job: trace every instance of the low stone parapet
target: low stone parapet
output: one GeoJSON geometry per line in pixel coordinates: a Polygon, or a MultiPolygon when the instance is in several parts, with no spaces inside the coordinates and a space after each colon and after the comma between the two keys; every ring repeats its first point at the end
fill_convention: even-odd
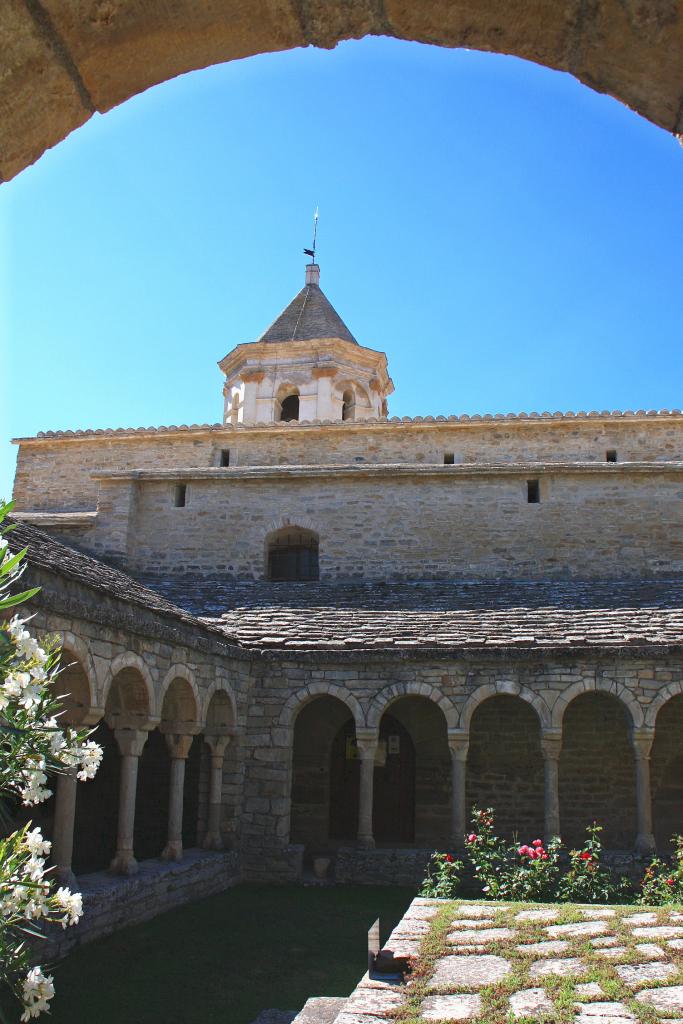
{"type": "Polygon", "coordinates": [[[335,859],[334,876],[337,883],[377,885],[403,885],[410,886],[420,884],[425,877],[427,865],[432,854],[433,849],[403,849],[399,848],[371,849],[356,847],[343,847],[338,850],[335,859]]]}
{"type": "Polygon", "coordinates": [[[130,877],[101,872],[79,876],[76,887],[83,895],[83,917],[77,926],[65,930],[51,925],[46,933],[47,944],[40,943],[40,953],[45,961],[60,959],[76,947],[124,928],[152,918],[165,911],[225,890],[240,881],[238,854],[234,851],[215,852],[200,850],[188,850],[180,861],[164,861],[153,859],[139,862],[139,871],[130,877]]]}

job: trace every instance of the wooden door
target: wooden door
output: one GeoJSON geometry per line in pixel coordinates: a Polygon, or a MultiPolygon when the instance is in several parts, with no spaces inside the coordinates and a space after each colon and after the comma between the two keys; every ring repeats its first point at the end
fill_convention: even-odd
{"type": "Polygon", "coordinates": [[[330,823],[329,834],[331,839],[355,841],[357,837],[360,777],[360,765],[355,738],[355,725],[352,718],[338,730],[332,745],[330,769],[330,823]]]}

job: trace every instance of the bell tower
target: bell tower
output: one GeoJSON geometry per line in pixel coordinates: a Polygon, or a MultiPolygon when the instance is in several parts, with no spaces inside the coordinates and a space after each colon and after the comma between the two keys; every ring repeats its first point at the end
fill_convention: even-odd
{"type": "Polygon", "coordinates": [[[305,267],[305,285],[257,341],[238,345],[217,364],[224,374],[224,422],[229,425],[300,421],[362,420],[387,417],[387,398],[394,390],[384,353],[360,345],[320,288],[320,267],[315,261],[305,267]]]}

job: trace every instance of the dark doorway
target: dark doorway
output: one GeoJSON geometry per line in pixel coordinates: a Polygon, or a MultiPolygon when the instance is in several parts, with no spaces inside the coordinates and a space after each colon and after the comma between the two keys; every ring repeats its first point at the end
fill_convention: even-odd
{"type": "Polygon", "coordinates": [[[380,724],[379,743],[379,757],[385,763],[376,765],[374,774],[373,825],[374,836],[377,843],[407,843],[415,841],[415,771],[416,767],[415,748],[408,730],[393,716],[385,713],[380,724]]]}

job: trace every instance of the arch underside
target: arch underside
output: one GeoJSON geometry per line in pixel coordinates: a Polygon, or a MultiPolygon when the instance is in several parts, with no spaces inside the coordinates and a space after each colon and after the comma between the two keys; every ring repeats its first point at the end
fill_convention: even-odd
{"type": "Polygon", "coordinates": [[[12,177],[97,112],[104,112],[154,85],[191,70],[252,55],[311,45],[332,49],[340,41],[372,35],[514,55],[571,74],[596,91],[612,95],[654,123],[673,133],[683,132],[683,0],[660,0],[645,4],[630,0],[606,0],[590,5],[580,0],[541,4],[533,0],[508,5],[495,0],[455,5],[449,0],[424,0],[410,5],[393,0],[331,0],[322,5],[312,0],[225,0],[219,6],[211,0],[104,0],[76,3],[65,0],[18,0],[0,7],[0,36],[5,40],[0,88],[0,172],[4,180],[12,177]]]}

